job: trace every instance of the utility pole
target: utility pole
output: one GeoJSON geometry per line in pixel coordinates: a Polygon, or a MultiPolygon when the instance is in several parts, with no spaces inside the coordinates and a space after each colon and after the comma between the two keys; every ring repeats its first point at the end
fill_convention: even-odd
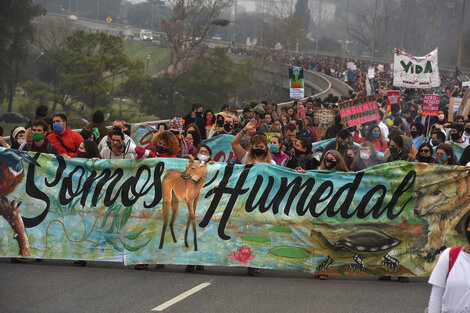
{"type": "Polygon", "coordinates": [[[460,67],[461,65],[462,46],[463,38],[463,31],[465,18],[465,14],[466,0],[463,0],[462,14],[461,16],[460,33],[459,38],[458,51],[457,66],[460,67]]]}
{"type": "Polygon", "coordinates": [[[234,0],[233,18],[232,25],[232,44],[235,43],[236,36],[236,32],[237,14],[237,0],[234,0]]]}
{"type": "Polygon", "coordinates": [[[435,16],[437,4],[437,0],[434,0],[434,2],[432,14],[432,18],[431,29],[430,36],[429,40],[428,47],[427,51],[431,51],[432,43],[433,34],[435,21],[435,16]]]}
{"type": "Polygon", "coordinates": [[[373,23],[373,35],[371,49],[371,62],[373,62],[374,58],[375,47],[376,33],[376,29],[377,27],[376,22],[376,18],[378,6],[378,0],[376,0],[375,7],[373,23]]]}
{"type": "Polygon", "coordinates": [[[402,13],[401,30],[401,40],[400,49],[403,50],[404,40],[405,26],[406,20],[406,16],[407,0],[402,0],[402,7],[403,5],[402,13]]]}
{"type": "Polygon", "coordinates": [[[315,45],[315,55],[318,56],[318,45],[320,34],[321,21],[322,13],[322,0],[319,0],[319,10],[317,20],[316,40],[315,45]]]}
{"type": "Polygon", "coordinates": [[[97,0],[96,6],[97,5],[96,15],[96,19],[99,20],[99,0],[97,0]]]}

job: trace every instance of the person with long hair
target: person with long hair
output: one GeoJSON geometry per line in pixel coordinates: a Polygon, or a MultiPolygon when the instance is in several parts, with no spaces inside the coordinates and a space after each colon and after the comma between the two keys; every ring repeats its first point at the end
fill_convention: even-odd
{"type": "MultiPolygon", "coordinates": [[[[340,153],[336,150],[328,150],[324,155],[320,165],[318,169],[321,170],[340,171],[344,172],[348,172],[348,169],[343,158],[340,153]]],[[[328,275],[324,274],[320,274],[318,275],[314,275],[314,277],[319,279],[322,280],[328,280],[328,275]]]]}
{"type": "Polygon", "coordinates": [[[347,148],[344,159],[346,165],[348,169],[353,170],[352,168],[352,164],[359,158],[360,150],[359,146],[353,145],[347,148]]]}
{"type": "Polygon", "coordinates": [[[377,151],[384,152],[388,149],[388,145],[387,144],[380,128],[378,125],[373,125],[375,126],[370,127],[367,133],[366,137],[359,137],[359,131],[355,131],[354,133],[353,140],[358,143],[362,143],[366,141],[372,143],[377,151]]]}
{"type": "Polygon", "coordinates": [[[247,152],[240,144],[241,139],[247,134],[251,132],[256,129],[257,119],[252,119],[242,130],[238,135],[233,138],[232,143],[232,148],[235,154],[237,161],[242,164],[251,164],[264,163],[277,164],[272,158],[272,156],[268,146],[267,136],[261,133],[257,133],[255,132],[250,141],[251,145],[247,152]]]}
{"type": "Polygon", "coordinates": [[[206,110],[204,113],[203,118],[204,124],[205,122],[205,127],[204,129],[200,129],[201,132],[205,132],[205,138],[208,138],[210,130],[214,126],[215,120],[215,116],[213,111],[211,110],[206,110]]]}
{"type": "Polygon", "coordinates": [[[364,141],[360,146],[360,151],[359,156],[351,165],[350,170],[354,171],[358,171],[383,163],[383,159],[378,155],[374,145],[368,141],[364,141]]]}
{"type": "Polygon", "coordinates": [[[444,165],[459,165],[459,163],[454,153],[453,147],[445,143],[440,143],[436,148],[436,155],[437,163],[444,165]]]}
{"type": "Polygon", "coordinates": [[[324,170],[339,171],[348,172],[348,169],[343,158],[340,153],[336,150],[328,150],[324,155],[320,165],[318,168],[320,170],[324,170]]]}
{"type": "MultiPolygon", "coordinates": [[[[255,164],[262,163],[277,164],[272,158],[270,150],[269,151],[267,136],[263,133],[255,132],[258,121],[253,118],[246,125],[233,139],[231,143],[232,145],[232,150],[234,151],[237,161],[242,164],[255,164]],[[253,134],[250,140],[251,145],[248,151],[243,148],[240,143],[244,136],[249,134],[253,134]]],[[[247,270],[248,275],[253,276],[257,275],[260,272],[259,268],[248,267],[247,270]]]]}
{"type": "Polygon", "coordinates": [[[179,145],[178,140],[174,134],[169,131],[160,131],[153,135],[151,142],[152,147],[155,152],[155,157],[172,158],[177,158],[177,153],[178,155],[180,149],[179,145]]]}
{"type": "Polygon", "coordinates": [[[102,158],[100,153],[98,149],[98,146],[95,141],[89,140],[84,140],[80,145],[77,151],[77,157],[80,158],[88,158],[93,160],[94,161],[102,158]]]}
{"type": "Polygon", "coordinates": [[[282,151],[282,141],[280,137],[278,136],[272,136],[270,140],[269,148],[272,154],[272,156],[277,165],[284,166],[285,166],[288,160],[289,160],[289,156],[282,151]]]}

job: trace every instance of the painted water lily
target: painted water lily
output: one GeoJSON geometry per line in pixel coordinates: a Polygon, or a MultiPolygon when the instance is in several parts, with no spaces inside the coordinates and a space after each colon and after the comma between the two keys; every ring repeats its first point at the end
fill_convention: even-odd
{"type": "Polygon", "coordinates": [[[230,254],[229,257],[230,258],[238,261],[240,265],[244,265],[248,266],[249,265],[249,261],[253,259],[254,257],[250,248],[246,246],[242,246],[230,254]]]}

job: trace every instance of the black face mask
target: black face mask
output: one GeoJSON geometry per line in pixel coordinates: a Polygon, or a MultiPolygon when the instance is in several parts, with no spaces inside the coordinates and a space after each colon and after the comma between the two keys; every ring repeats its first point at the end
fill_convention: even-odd
{"type": "Polygon", "coordinates": [[[411,134],[413,138],[416,138],[418,134],[418,131],[411,131],[411,134]]]}
{"type": "Polygon", "coordinates": [[[470,133],[470,127],[466,127],[465,130],[466,133],[470,133]]]}
{"type": "Polygon", "coordinates": [[[461,137],[459,133],[451,133],[451,139],[454,141],[456,141],[460,139],[461,137]]]}
{"type": "Polygon", "coordinates": [[[202,115],[202,112],[196,112],[196,116],[199,117],[203,116],[202,115]]]}
{"type": "Polygon", "coordinates": [[[159,154],[165,154],[168,150],[164,147],[160,145],[157,144],[155,148],[156,152],[159,154]]]}
{"type": "Polygon", "coordinates": [[[170,132],[174,134],[176,136],[180,135],[179,134],[179,131],[177,130],[170,130],[170,132]]]}
{"type": "Polygon", "coordinates": [[[262,156],[266,154],[266,150],[262,149],[252,149],[254,155],[257,156],[262,156]]]}
{"type": "Polygon", "coordinates": [[[217,120],[217,124],[220,128],[221,127],[224,125],[224,120],[219,120],[221,119],[217,120]]]}
{"type": "Polygon", "coordinates": [[[325,166],[327,169],[331,169],[335,167],[336,165],[336,161],[325,161],[325,166]]]}
{"type": "Polygon", "coordinates": [[[351,164],[354,160],[354,158],[350,156],[348,156],[346,155],[344,159],[345,159],[346,164],[351,164]]]}
{"type": "Polygon", "coordinates": [[[466,236],[469,244],[470,244],[470,231],[467,230],[466,232],[466,236]]]}
{"type": "Polygon", "coordinates": [[[295,150],[295,156],[298,157],[302,157],[300,156],[305,154],[305,152],[300,150],[296,148],[294,148],[295,150]]]}
{"type": "Polygon", "coordinates": [[[431,159],[431,157],[427,157],[419,156],[419,161],[426,162],[426,163],[430,161],[431,159]]]}
{"type": "Polygon", "coordinates": [[[231,124],[227,123],[225,124],[224,125],[224,129],[226,132],[230,132],[233,128],[233,126],[231,124]]]}

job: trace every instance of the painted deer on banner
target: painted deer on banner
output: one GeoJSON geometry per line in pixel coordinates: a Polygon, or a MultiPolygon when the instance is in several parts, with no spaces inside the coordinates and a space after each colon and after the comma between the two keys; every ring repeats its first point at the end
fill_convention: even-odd
{"type": "Polygon", "coordinates": [[[201,190],[204,185],[207,171],[205,162],[195,161],[191,160],[188,163],[184,172],[172,171],[168,171],[165,175],[162,181],[163,197],[162,214],[163,212],[163,225],[159,249],[163,248],[166,229],[168,224],[170,209],[170,204],[172,213],[170,224],[169,224],[173,241],[177,242],[174,230],[174,224],[178,214],[178,207],[179,201],[185,202],[188,208],[188,216],[185,233],[185,247],[190,248],[187,240],[190,223],[193,231],[194,251],[198,251],[197,242],[197,236],[195,218],[195,214],[201,190]]]}

